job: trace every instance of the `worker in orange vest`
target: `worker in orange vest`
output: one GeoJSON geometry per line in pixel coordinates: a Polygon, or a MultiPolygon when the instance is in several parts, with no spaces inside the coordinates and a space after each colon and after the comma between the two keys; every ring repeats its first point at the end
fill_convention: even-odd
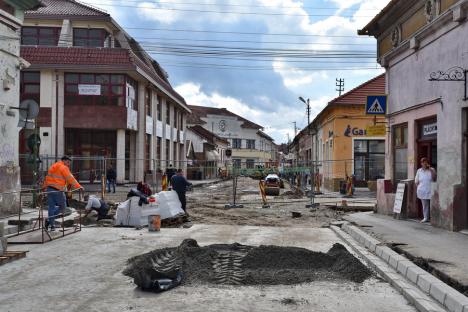
{"type": "Polygon", "coordinates": [[[65,208],[66,202],[65,192],[70,185],[72,191],[79,189],[83,190],[83,187],[79,184],[70,171],[71,158],[67,156],[62,156],[61,161],[54,163],[49,169],[44,184],[48,197],[48,220],[46,221],[45,228],[48,229],[49,224],[52,232],[55,230],[55,218],[59,213],[63,213],[65,208]]]}

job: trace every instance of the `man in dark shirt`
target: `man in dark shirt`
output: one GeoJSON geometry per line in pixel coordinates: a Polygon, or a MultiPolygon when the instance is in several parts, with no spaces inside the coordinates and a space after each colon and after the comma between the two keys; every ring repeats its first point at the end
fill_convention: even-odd
{"type": "Polygon", "coordinates": [[[106,173],[107,185],[107,192],[110,193],[111,191],[111,185],[113,188],[113,193],[115,193],[116,176],[116,172],[111,164],[110,166],[109,164],[109,168],[108,168],[106,173]]]}
{"type": "Polygon", "coordinates": [[[186,195],[187,187],[192,185],[192,183],[188,182],[184,176],[183,175],[182,169],[178,169],[176,175],[173,176],[171,180],[171,184],[174,191],[176,191],[182,206],[182,208],[186,213],[186,195]]]}
{"type": "Polygon", "coordinates": [[[170,184],[172,187],[172,178],[176,173],[176,171],[172,164],[171,163],[167,169],[166,168],[166,173],[168,184],[170,184]]]}

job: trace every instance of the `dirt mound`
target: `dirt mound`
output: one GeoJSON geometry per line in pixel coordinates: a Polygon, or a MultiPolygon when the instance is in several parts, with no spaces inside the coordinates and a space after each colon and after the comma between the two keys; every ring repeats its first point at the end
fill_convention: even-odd
{"type": "Polygon", "coordinates": [[[185,284],[269,285],[289,285],[310,282],[317,280],[346,280],[361,283],[372,275],[371,271],[350,253],[341,244],[336,244],[326,253],[316,252],[301,248],[291,247],[265,246],[255,247],[236,244],[226,245],[212,245],[200,247],[195,240],[190,239],[184,241],[179,247],[161,249],[129,259],[127,268],[122,273],[133,278],[135,283],[142,289],[150,289],[157,279],[174,279],[181,277],[180,283],[185,284]]]}

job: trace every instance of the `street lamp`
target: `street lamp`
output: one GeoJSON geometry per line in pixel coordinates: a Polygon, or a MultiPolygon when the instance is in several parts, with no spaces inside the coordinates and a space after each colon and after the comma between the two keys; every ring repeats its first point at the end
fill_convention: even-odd
{"type": "Polygon", "coordinates": [[[311,159],[310,158],[311,164],[311,189],[310,193],[311,199],[311,203],[308,205],[306,205],[306,208],[315,208],[319,205],[315,202],[315,189],[314,191],[315,183],[315,164],[312,158],[313,142],[313,138],[310,132],[310,113],[311,115],[310,99],[305,100],[304,98],[300,96],[299,99],[302,102],[307,105],[307,112],[308,122],[307,126],[309,135],[310,135],[311,141],[311,151],[310,155],[311,159]]]}

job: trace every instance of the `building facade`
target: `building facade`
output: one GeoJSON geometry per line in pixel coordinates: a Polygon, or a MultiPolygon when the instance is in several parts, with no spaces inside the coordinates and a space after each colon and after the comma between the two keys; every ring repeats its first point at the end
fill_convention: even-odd
{"type": "Polygon", "coordinates": [[[190,105],[192,113],[189,117],[188,125],[199,125],[215,134],[221,138],[228,140],[232,154],[231,159],[234,165],[244,168],[254,168],[257,166],[277,166],[277,147],[274,143],[273,139],[263,132],[263,127],[252,122],[224,108],[215,108],[190,105]]]}
{"type": "Polygon", "coordinates": [[[23,21],[24,10],[34,9],[39,5],[39,1],[0,1],[0,117],[0,216],[16,213],[19,206],[19,193],[13,193],[20,191],[20,172],[18,152],[19,123],[20,87],[20,68],[26,68],[29,64],[20,57],[20,39],[19,35],[23,21]]]}
{"type": "Polygon", "coordinates": [[[340,190],[340,184],[348,176],[354,175],[357,186],[373,188],[377,180],[383,177],[385,172],[384,166],[385,148],[385,116],[377,117],[366,115],[366,104],[368,96],[385,94],[385,75],[380,75],[333,100],[323,109],[311,123],[296,136],[292,144],[292,149],[296,154],[296,166],[304,168],[303,172],[310,174],[311,166],[315,164],[314,173],[319,173],[322,186],[329,190],[336,191],[340,190]],[[384,133],[371,133],[369,128],[379,124],[384,133]]]}
{"type": "Polygon", "coordinates": [[[191,142],[188,143],[193,146],[194,157],[193,161],[188,163],[187,173],[188,179],[212,179],[217,177],[220,170],[225,170],[227,163],[226,151],[229,147],[229,143],[227,140],[220,137],[199,125],[195,125],[187,128],[187,140],[191,142]]]}
{"type": "MultiPolygon", "coordinates": [[[[116,167],[118,183],[144,180],[145,174],[163,170],[170,164],[179,167],[185,167],[185,137],[186,115],[190,112],[184,100],[170,85],[167,74],[153,58],[106,13],[72,0],[43,0],[41,9],[26,12],[21,37],[21,56],[32,65],[21,73],[21,99],[35,99],[40,105],[40,112],[37,123],[41,140],[40,154],[46,159],[55,159],[65,154],[74,156],[73,170],[81,181],[91,180],[97,169],[102,169],[102,159],[116,167]]],[[[21,134],[20,142],[24,142],[30,133],[26,131],[21,134]]],[[[24,146],[20,145],[20,152],[25,152],[24,146]]]]}
{"type": "Polygon", "coordinates": [[[414,184],[415,174],[421,158],[426,157],[438,172],[437,182],[432,184],[431,213],[431,224],[451,230],[461,230],[468,227],[468,199],[467,182],[468,146],[467,140],[468,126],[468,108],[466,84],[468,63],[466,56],[468,41],[463,39],[468,35],[468,24],[466,20],[468,5],[467,1],[447,0],[420,0],[400,1],[394,0],[358,34],[377,37],[378,61],[386,69],[387,83],[387,91],[390,95],[388,117],[390,131],[387,136],[386,161],[385,181],[379,181],[378,203],[379,211],[386,213],[393,213],[394,191],[397,183],[406,183],[406,198],[401,213],[411,218],[422,218],[422,212],[414,184]]]}

